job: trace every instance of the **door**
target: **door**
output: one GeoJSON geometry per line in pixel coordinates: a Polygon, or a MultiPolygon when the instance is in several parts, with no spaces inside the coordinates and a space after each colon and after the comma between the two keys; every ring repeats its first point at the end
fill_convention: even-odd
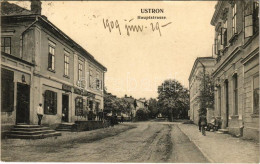
{"type": "Polygon", "coordinates": [[[62,121],[65,122],[69,122],[69,96],[65,94],[63,94],[62,97],[62,121]]]}
{"type": "Polygon", "coordinates": [[[226,96],[226,127],[228,127],[229,117],[229,93],[228,95],[229,91],[228,93],[229,89],[229,85],[227,84],[229,84],[227,80],[226,79],[225,84],[226,92],[225,90],[226,96]]]}
{"type": "Polygon", "coordinates": [[[29,120],[30,106],[30,86],[26,84],[18,83],[17,84],[17,100],[16,117],[16,123],[24,123],[29,124],[29,120]]]}

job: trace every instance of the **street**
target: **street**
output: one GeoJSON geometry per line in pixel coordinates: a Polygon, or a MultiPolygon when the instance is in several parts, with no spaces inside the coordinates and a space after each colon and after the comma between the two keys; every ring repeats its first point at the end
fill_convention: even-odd
{"type": "Polygon", "coordinates": [[[8,139],[2,141],[2,161],[17,161],[58,162],[209,162],[200,151],[179,128],[177,124],[165,122],[148,121],[150,122],[130,123],[126,123],[104,129],[100,129],[92,131],[76,133],[77,138],[69,138],[75,134],[73,133],[65,132],[61,137],[49,139],[25,141],[26,140],[12,140],[8,139]]]}

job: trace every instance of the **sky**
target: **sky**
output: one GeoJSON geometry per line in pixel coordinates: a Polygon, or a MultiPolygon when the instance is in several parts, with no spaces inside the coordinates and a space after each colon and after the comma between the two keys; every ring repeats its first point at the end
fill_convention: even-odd
{"type": "MultiPolygon", "coordinates": [[[[125,95],[132,96],[136,98],[155,98],[158,96],[157,91],[158,86],[166,79],[176,79],[188,88],[189,84],[188,79],[190,73],[194,62],[197,57],[212,56],[212,46],[214,39],[214,27],[210,25],[210,21],[213,15],[216,1],[153,1],[149,2],[145,1],[136,2],[122,1],[116,2],[112,1],[108,2],[90,1],[43,1],[42,6],[42,14],[48,17],[49,20],[90,53],[101,63],[108,69],[105,75],[105,86],[109,92],[120,97],[125,95]],[[137,19],[138,16],[165,16],[167,19],[152,19],[146,20],[137,19]],[[163,9],[163,13],[141,13],[141,9],[163,9]],[[129,29],[131,25],[139,27],[143,29],[142,31],[134,32],[129,29]]],[[[30,2],[13,2],[23,7],[30,9],[30,2]]]]}

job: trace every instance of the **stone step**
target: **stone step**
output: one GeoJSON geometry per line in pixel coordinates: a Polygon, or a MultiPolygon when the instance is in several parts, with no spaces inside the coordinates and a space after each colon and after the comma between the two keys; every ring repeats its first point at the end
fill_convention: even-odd
{"type": "Polygon", "coordinates": [[[18,125],[20,124],[16,125],[15,124],[14,128],[39,128],[44,126],[36,125],[27,125],[29,124],[25,125],[27,124],[18,125]]]}
{"type": "Polygon", "coordinates": [[[53,132],[51,133],[45,134],[29,135],[25,135],[13,134],[9,134],[8,137],[10,138],[25,139],[41,139],[49,137],[60,136],[61,136],[61,133],[59,132],[53,132]]]}
{"type": "Polygon", "coordinates": [[[47,130],[33,131],[13,131],[9,132],[9,134],[13,134],[26,135],[33,135],[42,134],[46,134],[56,132],[53,130],[49,129],[47,130]]]}
{"type": "Polygon", "coordinates": [[[51,128],[47,127],[43,127],[29,128],[21,127],[19,128],[13,128],[12,131],[34,131],[47,130],[51,128]]]}
{"type": "Polygon", "coordinates": [[[67,129],[63,128],[63,129],[58,128],[58,129],[55,130],[58,131],[72,131],[72,129],[67,129]]]}
{"type": "Polygon", "coordinates": [[[218,129],[218,131],[223,133],[226,134],[228,133],[228,129],[218,129]]]}

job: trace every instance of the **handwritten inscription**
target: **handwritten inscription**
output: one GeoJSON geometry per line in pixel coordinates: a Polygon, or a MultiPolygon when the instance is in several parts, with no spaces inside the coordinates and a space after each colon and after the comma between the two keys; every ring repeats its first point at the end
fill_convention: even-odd
{"type": "MultiPolygon", "coordinates": [[[[162,25],[160,25],[159,22],[154,23],[150,23],[148,26],[144,25],[140,25],[136,24],[135,25],[131,24],[127,24],[130,23],[130,22],[134,20],[132,19],[131,18],[128,22],[128,23],[125,23],[124,27],[123,25],[125,32],[126,30],[126,35],[129,36],[132,34],[130,33],[140,33],[144,31],[145,30],[150,30],[159,34],[159,36],[162,36],[161,29],[172,23],[170,21],[169,23],[162,25]]],[[[104,29],[108,29],[110,33],[111,32],[114,31],[118,31],[119,35],[122,35],[121,31],[121,27],[119,22],[118,20],[112,21],[111,21],[108,19],[103,19],[103,21],[104,29]]],[[[126,19],[125,21],[127,21],[126,19]]]]}

